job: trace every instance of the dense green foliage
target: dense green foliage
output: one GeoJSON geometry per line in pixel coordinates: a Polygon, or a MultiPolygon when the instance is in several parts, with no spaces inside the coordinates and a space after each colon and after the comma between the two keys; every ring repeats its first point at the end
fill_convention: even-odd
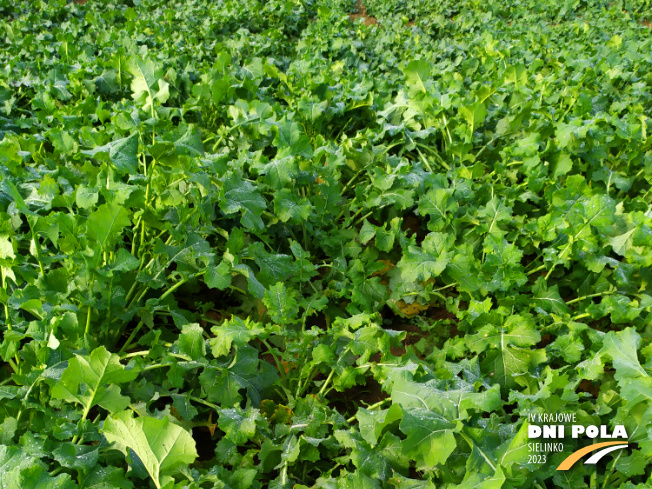
{"type": "Polygon", "coordinates": [[[351,0],[134,0],[77,4],[64,1],[0,0],[0,267],[1,273],[0,488],[374,488],[651,487],[652,435],[652,38],[644,23],[649,1],[513,0],[365,0],[366,11],[376,22],[350,16],[357,8],[351,0]],[[567,473],[554,471],[559,462],[587,440],[572,440],[544,466],[528,463],[527,415],[573,411],[585,424],[626,425],[630,446],[596,466],[579,464],[567,473]]]}

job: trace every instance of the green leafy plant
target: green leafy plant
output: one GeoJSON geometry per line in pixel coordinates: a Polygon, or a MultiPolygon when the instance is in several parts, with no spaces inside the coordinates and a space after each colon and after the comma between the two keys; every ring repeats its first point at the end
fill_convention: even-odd
{"type": "Polygon", "coordinates": [[[68,2],[0,1],[4,35],[0,36],[0,197],[0,486],[46,488],[485,488],[648,488],[651,480],[652,274],[652,93],[648,1],[488,1],[302,0],[68,2]],[[542,465],[528,461],[530,415],[572,411],[584,425],[626,426],[629,448],[596,466],[579,464],[563,474],[554,468],[584,441],[570,439],[542,465]]]}

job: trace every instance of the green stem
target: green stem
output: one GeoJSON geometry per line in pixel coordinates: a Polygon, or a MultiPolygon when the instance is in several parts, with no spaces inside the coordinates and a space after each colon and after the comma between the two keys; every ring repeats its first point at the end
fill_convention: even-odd
{"type": "Polygon", "coordinates": [[[312,380],[313,377],[316,371],[313,367],[310,371],[305,381],[305,382],[302,383],[300,379],[299,380],[297,384],[297,389],[295,395],[296,398],[298,398],[302,395],[304,390],[312,380]]]}
{"type": "Polygon", "coordinates": [[[286,375],[283,364],[282,363],[278,358],[271,346],[267,341],[267,340],[260,338],[260,340],[267,348],[269,352],[272,356],[281,376],[281,380],[285,379],[286,375]]]}
{"type": "MultiPolygon", "coordinates": [[[[367,169],[370,164],[367,164],[361,169],[353,175],[353,176],[345,185],[340,193],[342,195],[344,194],[350,185],[354,182],[356,178],[360,175],[367,169]]],[[[390,145],[388,149],[396,145],[397,144],[393,145],[390,145]]]]}
{"type": "Polygon", "coordinates": [[[398,366],[401,364],[395,363],[379,363],[373,362],[371,363],[367,363],[360,365],[356,366],[355,369],[369,368],[383,366],[398,366]]]}
{"type": "Polygon", "coordinates": [[[23,412],[23,407],[24,407],[29,396],[31,392],[34,387],[42,378],[43,377],[39,376],[33,382],[28,389],[23,399],[21,404],[22,406],[19,411],[16,417],[16,424],[20,423],[21,416],[23,412]]]}
{"type": "Polygon", "coordinates": [[[137,235],[139,226],[142,219],[142,215],[137,218],[137,219],[134,223],[132,230],[133,230],[133,237],[131,245],[131,254],[135,256],[136,256],[136,251],[137,235]]]}
{"type": "Polygon", "coordinates": [[[231,289],[235,291],[244,295],[247,295],[247,291],[246,293],[244,290],[232,285],[228,288],[231,289]]]}
{"type": "Polygon", "coordinates": [[[383,156],[389,152],[389,150],[395,147],[405,143],[404,139],[401,139],[401,140],[387,146],[379,156],[383,156]]]}
{"type": "Polygon", "coordinates": [[[590,317],[591,314],[589,313],[585,313],[572,317],[573,322],[574,321],[585,318],[586,317],[590,317]]]}
{"type": "Polygon", "coordinates": [[[418,148],[416,148],[419,155],[423,164],[424,164],[428,171],[432,173],[432,169],[424,156],[418,148]]]}
{"type": "Polygon", "coordinates": [[[125,354],[121,356],[121,360],[132,358],[138,356],[148,356],[151,350],[145,350],[143,351],[139,351],[125,354]]]}
{"type": "Polygon", "coordinates": [[[152,364],[145,367],[140,370],[141,373],[161,368],[169,367],[175,364],[171,363],[167,364],[162,364],[158,363],[160,364],[152,364]]]}
{"type": "Polygon", "coordinates": [[[450,132],[447,126],[448,126],[448,123],[444,114],[442,117],[444,122],[444,126],[446,130],[446,132],[448,136],[450,146],[451,144],[452,146],[452,140],[450,132]]]}
{"type": "Polygon", "coordinates": [[[373,214],[373,210],[371,211],[370,211],[362,217],[358,218],[356,222],[360,223],[373,214]]]}
{"type": "MultiPolygon", "coordinates": [[[[144,174],[147,178],[146,191],[144,207],[144,212],[146,212],[149,205],[149,199],[152,177],[153,179],[154,170],[156,163],[156,159],[153,160],[148,172],[146,158],[143,154],[143,164],[144,174]]],[[[141,218],[141,231],[139,251],[142,257],[143,253],[142,248],[144,247],[145,235],[146,227],[144,218],[141,218]]],[[[152,113],[153,111],[153,103],[152,105],[152,113]]]]}
{"type": "MultiPolygon", "coordinates": [[[[171,287],[164,293],[160,296],[159,300],[162,301],[165,299],[177,289],[186,283],[192,278],[196,278],[205,274],[206,272],[205,270],[196,274],[192,277],[185,278],[175,284],[171,287]]],[[[121,348],[120,353],[124,352],[140,329],[143,325],[143,321],[140,321],[132,333],[123,347],[121,348]]],[[[144,296],[150,288],[146,287],[138,297],[133,300],[139,302],[144,296]]],[[[131,302],[128,307],[131,307],[131,302]]]]}
{"type": "Polygon", "coordinates": [[[338,140],[344,131],[346,129],[353,119],[353,117],[351,117],[342,128],[334,139],[337,140],[338,140]]]}
{"type": "Polygon", "coordinates": [[[438,292],[458,285],[456,281],[452,283],[434,290],[431,292],[438,292]]]}
{"type": "MultiPolygon", "coordinates": [[[[443,166],[446,170],[450,170],[450,166],[445,162],[436,149],[430,148],[429,147],[419,143],[416,143],[416,145],[422,148],[427,149],[432,153],[439,162],[440,165],[443,166]]],[[[429,166],[426,162],[425,158],[417,148],[422,159],[427,168],[431,171],[429,166]]]]}
{"type": "Polygon", "coordinates": [[[322,395],[326,389],[327,386],[331,380],[334,374],[334,370],[331,370],[331,371],[321,388],[318,394],[318,395],[322,395]]]}
{"type": "MultiPolygon", "coordinates": [[[[5,321],[8,331],[12,331],[11,323],[8,306],[7,303],[4,303],[5,321]]],[[[6,278],[4,270],[4,266],[0,266],[0,274],[2,289],[6,291],[6,278]]]]}
{"type": "Polygon", "coordinates": [[[129,337],[121,349],[120,348],[119,354],[121,354],[126,351],[138,332],[139,332],[144,323],[142,320],[141,320],[134,329],[129,337]]]}
{"type": "Polygon", "coordinates": [[[213,146],[212,150],[213,152],[218,148],[219,144],[223,141],[224,137],[224,135],[221,135],[219,139],[213,146]]]}
{"type": "MultiPolygon", "coordinates": [[[[135,280],[127,294],[125,298],[125,302],[129,302],[133,294],[134,293],[139,282],[135,280]]],[[[142,255],[138,272],[140,272],[143,268],[148,269],[152,264],[155,260],[154,258],[150,259],[149,263],[146,265],[144,265],[144,256],[146,255],[142,255]]],[[[167,241],[166,244],[168,244],[167,241]]],[[[129,306],[131,305],[130,303],[129,306]]]]}
{"type": "Polygon", "coordinates": [[[170,294],[180,287],[186,283],[192,278],[192,279],[205,275],[206,271],[205,270],[203,271],[198,273],[191,277],[186,278],[178,282],[168,289],[165,293],[161,295],[160,299],[161,301],[168,297],[170,294]]]}
{"type": "Polygon", "coordinates": [[[92,309],[90,302],[92,302],[93,295],[94,277],[93,277],[90,284],[89,291],[89,303],[87,312],[87,316],[85,328],[85,338],[87,338],[89,334],[90,328],[92,309]]]}
{"type": "MultiPolygon", "coordinates": [[[[315,293],[319,294],[320,292],[313,283],[312,281],[308,281],[308,283],[312,289],[315,293]]],[[[304,328],[305,326],[305,320],[304,322],[304,328]]]]}
{"type": "Polygon", "coordinates": [[[285,486],[287,483],[287,471],[288,467],[287,460],[283,465],[283,467],[281,473],[281,482],[282,486],[285,486]]]}
{"type": "Polygon", "coordinates": [[[355,219],[355,218],[366,208],[362,207],[352,215],[348,220],[348,222],[345,222],[343,227],[346,228],[352,224],[355,219]]]}
{"type": "Polygon", "coordinates": [[[18,355],[16,355],[16,361],[10,358],[8,361],[9,364],[12,369],[15,373],[19,373],[18,367],[17,362],[18,364],[18,355]]]}
{"type": "MultiPolygon", "coordinates": [[[[367,407],[364,409],[371,410],[375,409],[386,403],[391,401],[391,398],[386,398],[367,407]]],[[[356,420],[356,415],[353,416],[347,419],[347,423],[351,423],[356,420]]]]}
{"type": "MultiPolygon", "coordinates": [[[[173,363],[163,363],[151,364],[144,367],[140,370],[141,373],[161,368],[171,367],[175,365],[186,365],[191,364],[195,366],[203,366],[203,365],[193,361],[189,361],[189,357],[182,355],[171,353],[167,353],[169,356],[183,360],[184,361],[173,363]]],[[[229,369],[232,365],[228,367],[229,369]]]]}
{"type": "Polygon", "coordinates": [[[108,305],[107,309],[106,320],[107,324],[109,324],[111,319],[111,314],[112,298],[113,278],[114,278],[112,275],[110,282],[109,290],[108,305]]]}
{"type": "Polygon", "coordinates": [[[142,257],[144,254],[143,250],[144,246],[144,242],[145,234],[146,227],[144,219],[141,218],[141,223],[140,221],[141,226],[140,239],[139,249],[139,253],[140,253],[142,257]]]}
{"type": "Polygon", "coordinates": [[[547,267],[544,265],[542,265],[528,272],[527,273],[528,277],[530,275],[538,272],[545,269],[547,267]]]}
{"type": "Polygon", "coordinates": [[[566,302],[567,305],[573,304],[581,301],[590,298],[613,294],[616,291],[612,290],[607,291],[583,296],[566,302]]]}
{"type": "Polygon", "coordinates": [[[486,148],[498,139],[498,137],[505,136],[508,134],[504,134],[506,135],[496,136],[493,138],[482,147],[476,154],[474,158],[476,161],[480,155],[486,150],[486,148]]]}
{"type": "MultiPolygon", "coordinates": [[[[83,423],[84,423],[93,404],[95,394],[94,390],[90,401],[88,404],[85,408],[83,412],[82,419],[81,417],[79,424],[83,430],[83,423]]],[[[81,433],[78,433],[73,437],[72,442],[74,445],[79,440],[80,434],[81,433]]]]}
{"type": "Polygon", "coordinates": [[[219,407],[218,406],[214,404],[197,397],[193,396],[188,396],[188,399],[195,402],[200,403],[212,408],[216,411],[218,411],[219,407]]]}
{"type": "Polygon", "coordinates": [[[40,244],[37,237],[31,222],[28,215],[27,217],[27,221],[29,225],[32,237],[34,244],[36,255],[40,270],[42,276],[45,276],[44,268],[42,262],[42,257],[40,248],[40,244]]]}
{"type": "Polygon", "coordinates": [[[92,314],[92,309],[90,305],[87,308],[87,315],[85,329],[85,336],[87,336],[89,334],[91,318],[92,314]]]}
{"type": "MultiPolygon", "coordinates": [[[[156,114],[155,116],[153,97],[152,99],[150,94],[151,102],[151,115],[153,119],[156,119],[156,114]]],[[[156,144],[155,143],[155,130],[153,127],[152,132],[152,145],[156,144]]]]}
{"type": "Polygon", "coordinates": [[[217,134],[213,134],[213,135],[208,137],[207,139],[203,140],[203,144],[207,144],[206,143],[211,141],[215,139],[218,135],[217,134]]]}
{"type": "Polygon", "coordinates": [[[608,488],[607,484],[614,470],[615,466],[617,463],[623,452],[623,450],[621,450],[615,459],[614,459],[608,472],[606,472],[604,478],[603,482],[602,489],[608,488]]]}
{"type": "MultiPolygon", "coordinates": [[[[164,299],[171,293],[179,287],[191,279],[187,278],[178,283],[174,285],[163,294],[160,298],[160,301],[164,299]]],[[[127,309],[131,308],[134,302],[137,303],[141,300],[150,289],[147,285],[144,290],[128,304],[127,309]]],[[[170,259],[165,266],[160,268],[160,269],[154,277],[152,281],[156,280],[168,267],[176,258],[181,252],[170,259]]],[[[205,270],[194,275],[193,278],[201,276],[205,274],[207,270],[205,270]]]]}

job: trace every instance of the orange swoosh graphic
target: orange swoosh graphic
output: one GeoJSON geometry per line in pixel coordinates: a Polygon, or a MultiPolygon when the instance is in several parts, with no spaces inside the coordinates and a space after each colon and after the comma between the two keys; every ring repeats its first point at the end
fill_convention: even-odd
{"type": "Polygon", "coordinates": [[[604,442],[590,445],[576,451],[571,454],[558,466],[556,470],[567,470],[571,468],[579,459],[588,453],[599,449],[605,447],[618,444],[625,444],[628,442],[625,440],[622,441],[604,442]]]}

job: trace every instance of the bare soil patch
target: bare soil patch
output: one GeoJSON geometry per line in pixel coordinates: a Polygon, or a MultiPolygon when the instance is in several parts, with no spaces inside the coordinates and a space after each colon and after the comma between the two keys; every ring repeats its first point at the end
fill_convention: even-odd
{"type": "Polygon", "coordinates": [[[358,13],[349,15],[351,21],[354,22],[358,19],[362,19],[365,25],[377,25],[378,23],[376,18],[367,14],[366,8],[362,2],[362,0],[358,0],[356,6],[358,13]]]}

